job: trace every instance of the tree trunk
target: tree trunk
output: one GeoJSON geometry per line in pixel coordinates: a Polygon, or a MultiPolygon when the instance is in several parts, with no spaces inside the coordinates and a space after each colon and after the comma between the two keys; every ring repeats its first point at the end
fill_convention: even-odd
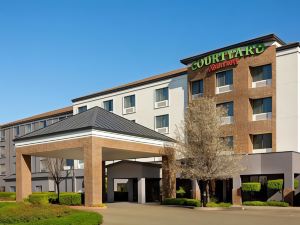
{"type": "Polygon", "coordinates": [[[201,195],[201,205],[202,207],[206,207],[206,205],[208,201],[207,187],[208,181],[206,180],[198,180],[198,184],[200,189],[201,195]]]}
{"type": "Polygon", "coordinates": [[[59,183],[56,183],[57,189],[57,195],[58,197],[57,200],[58,205],[60,201],[59,202],[60,198],[60,192],[59,183]]]}

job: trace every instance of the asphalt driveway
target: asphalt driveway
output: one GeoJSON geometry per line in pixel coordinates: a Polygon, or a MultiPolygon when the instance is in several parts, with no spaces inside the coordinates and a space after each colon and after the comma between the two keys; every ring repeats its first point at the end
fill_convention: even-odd
{"type": "Polygon", "coordinates": [[[300,208],[254,208],[243,210],[237,210],[207,211],[191,209],[153,205],[141,205],[130,203],[112,203],[107,205],[107,209],[96,210],[104,216],[104,225],[191,225],[259,225],[299,225],[300,221],[300,208]]]}

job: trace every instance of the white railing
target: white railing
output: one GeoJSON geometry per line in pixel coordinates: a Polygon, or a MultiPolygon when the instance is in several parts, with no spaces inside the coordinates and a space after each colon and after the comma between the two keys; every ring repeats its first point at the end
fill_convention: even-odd
{"type": "Polygon", "coordinates": [[[254,121],[267,120],[271,120],[272,118],[272,112],[269,112],[265,113],[253,114],[252,119],[254,121]]]}
{"type": "Polygon", "coordinates": [[[268,79],[266,80],[262,80],[254,82],[252,82],[252,88],[256,88],[260,87],[271,86],[272,84],[272,79],[268,79]]]}
{"type": "Polygon", "coordinates": [[[232,91],[233,87],[233,85],[226,85],[224,86],[216,87],[216,94],[219,94],[228,92],[232,91]]]}

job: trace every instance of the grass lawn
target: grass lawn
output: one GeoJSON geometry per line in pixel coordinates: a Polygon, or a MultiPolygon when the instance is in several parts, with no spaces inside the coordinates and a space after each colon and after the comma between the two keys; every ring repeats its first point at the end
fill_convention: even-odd
{"type": "Polygon", "coordinates": [[[14,203],[10,202],[6,203],[4,202],[0,202],[0,224],[35,225],[93,225],[97,225],[102,223],[102,217],[100,214],[93,212],[89,212],[72,209],[68,207],[64,206],[56,205],[35,205],[28,203],[14,203]]]}

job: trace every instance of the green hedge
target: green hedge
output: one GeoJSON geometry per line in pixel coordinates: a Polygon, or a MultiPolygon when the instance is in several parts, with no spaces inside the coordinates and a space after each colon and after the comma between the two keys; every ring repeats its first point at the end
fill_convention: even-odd
{"type": "Polygon", "coordinates": [[[277,190],[282,190],[283,188],[283,179],[277,179],[275,180],[269,180],[267,183],[267,185],[268,189],[277,190]]]}
{"type": "Polygon", "coordinates": [[[14,192],[0,192],[0,201],[12,201],[16,200],[16,193],[14,192]]]}
{"type": "Polygon", "coordinates": [[[164,206],[165,205],[175,205],[190,206],[199,207],[200,205],[200,201],[195,199],[179,198],[168,198],[163,201],[164,206]]]}
{"type": "Polygon", "coordinates": [[[242,191],[249,192],[259,192],[261,189],[261,184],[258,182],[249,182],[245,183],[242,183],[242,191]]]}
{"type": "Polygon", "coordinates": [[[263,201],[246,201],[242,203],[244,204],[242,205],[249,206],[273,206],[284,207],[288,207],[289,205],[289,204],[285,202],[275,201],[261,202],[263,201]]]}
{"type": "Polygon", "coordinates": [[[81,194],[79,193],[62,193],[61,195],[60,193],[59,204],[64,205],[81,205],[82,201],[81,200],[81,194]]]}
{"type": "Polygon", "coordinates": [[[208,202],[206,206],[209,207],[217,207],[228,208],[232,206],[232,204],[231,203],[219,202],[221,203],[212,202],[208,202]]]}
{"type": "Polygon", "coordinates": [[[294,183],[294,189],[298,189],[299,185],[299,180],[296,180],[295,178],[294,183]]]}
{"type": "Polygon", "coordinates": [[[44,205],[49,203],[48,195],[46,194],[31,194],[30,196],[29,194],[29,199],[28,199],[30,203],[35,204],[42,204],[44,205]]]}

